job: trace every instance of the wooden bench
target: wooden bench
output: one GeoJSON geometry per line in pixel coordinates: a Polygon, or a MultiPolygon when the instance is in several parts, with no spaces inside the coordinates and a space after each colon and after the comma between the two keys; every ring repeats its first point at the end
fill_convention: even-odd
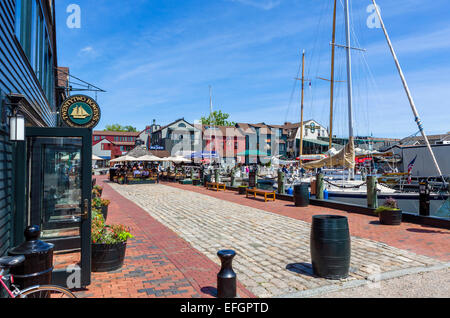
{"type": "Polygon", "coordinates": [[[264,197],[265,202],[270,201],[276,201],[276,192],[274,191],[269,191],[257,189],[248,189],[247,187],[246,192],[246,197],[248,198],[251,193],[253,194],[254,198],[256,198],[257,194],[265,196],[264,197]]]}
{"type": "Polygon", "coordinates": [[[207,190],[208,189],[216,189],[214,190],[219,191],[221,190],[226,191],[226,185],[221,183],[217,183],[210,182],[206,183],[207,190]]]}

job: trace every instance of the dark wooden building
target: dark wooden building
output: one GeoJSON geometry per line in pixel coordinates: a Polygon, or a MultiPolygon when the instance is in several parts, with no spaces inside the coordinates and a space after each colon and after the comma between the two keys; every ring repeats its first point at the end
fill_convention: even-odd
{"type": "Polygon", "coordinates": [[[13,112],[22,114],[25,118],[26,127],[55,127],[57,123],[57,105],[62,95],[56,91],[57,65],[57,59],[54,10],[55,6],[55,0],[0,0],[0,7],[0,256],[5,254],[9,248],[23,241],[23,230],[27,223],[24,206],[25,196],[25,186],[20,180],[24,180],[25,171],[17,165],[17,161],[24,163],[26,154],[19,150],[18,142],[11,142],[9,138],[9,122],[8,118],[13,112]]]}

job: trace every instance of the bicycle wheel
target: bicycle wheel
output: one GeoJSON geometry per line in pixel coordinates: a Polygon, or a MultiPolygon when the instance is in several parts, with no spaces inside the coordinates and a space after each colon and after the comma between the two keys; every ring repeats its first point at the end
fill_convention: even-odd
{"type": "Polygon", "coordinates": [[[48,285],[46,286],[40,286],[32,287],[21,292],[16,298],[63,298],[61,299],[68,298],[77,298],[72,292],[67,289],[57,286],[48,285]]]}

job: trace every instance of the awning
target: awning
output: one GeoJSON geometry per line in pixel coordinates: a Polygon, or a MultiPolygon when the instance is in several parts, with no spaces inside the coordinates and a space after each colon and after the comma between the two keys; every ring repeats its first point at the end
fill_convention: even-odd
{"type": "Polygon", "coordinates": [[[217,153],[217,152],[214,151],[210,152],[207,151],[203,152],[195,152],[188,156],[186,157],[190,157],[192,159],[218,159],[219,157],[217,153]]]}
{"type": "Polygon", "coordinates": [[[323,140],[313,139],[303,139],[303,142],[307,142],[318,145],[323,146],[329,147],[327,146],[329,146],[329,142],[321,141],[323,140]]]}
{"type": "Polygon", "coordinates": [[[258,156],[265,157],[269,156],[268,154],[258,150],[247,150],[243,152],[237,154],[237,156],[258,156]]]}
{"type": "Polygon", "coordinates": [[[92,156],[92,160],[95,161],[102,161],[106,160],[93,154],[92,156]]]}

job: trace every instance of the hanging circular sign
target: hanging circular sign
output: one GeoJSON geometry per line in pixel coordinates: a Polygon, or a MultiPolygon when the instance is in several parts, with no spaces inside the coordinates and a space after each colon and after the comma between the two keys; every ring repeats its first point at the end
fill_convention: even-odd
{"type": "Polygon", "coordinates": [[[60,111],[60,115],[63,122],[70,127],[79,128],[94,128],[99,123],[101,115],[100,108],[94,99],[88,96],[82,95],[76,95],[68,97],[62,104],[60,111]]]}

